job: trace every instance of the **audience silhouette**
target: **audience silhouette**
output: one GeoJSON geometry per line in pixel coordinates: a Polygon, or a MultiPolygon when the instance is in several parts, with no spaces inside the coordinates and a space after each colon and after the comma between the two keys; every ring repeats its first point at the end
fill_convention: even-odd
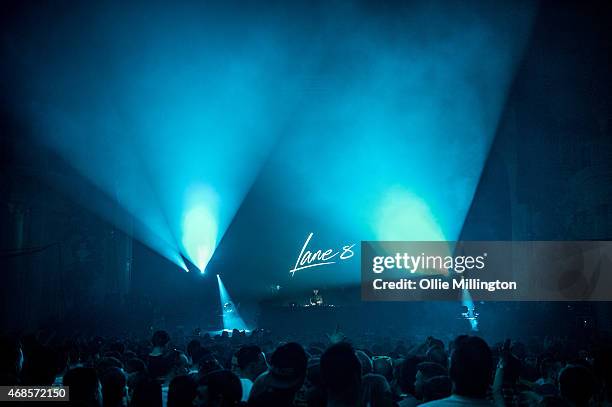
{"type": "Polygon", "coordinates": [[[46,341],[37,336],[0,337],[0,385],[60,385],[69,386],[70,404],[103,407],[264,406],[344,407],[479,406],[610,406],[612,400],[610,364],[612,354],[608,343],[593,343],[587,347],[577,347],[574,341],[550,338],[527,345],[516,340],[490,346],[479,336],[461,335],[447,342],[431,337],[421,341],[405,337],[401,341],[369,336],[349,338],[337,330],[323,341],[269,333],[259,330],[213,336],[196,333],[190,337],[170,335],[167,331],[155,331],[150,340],[89,337],[54,338],[46,341]]]}

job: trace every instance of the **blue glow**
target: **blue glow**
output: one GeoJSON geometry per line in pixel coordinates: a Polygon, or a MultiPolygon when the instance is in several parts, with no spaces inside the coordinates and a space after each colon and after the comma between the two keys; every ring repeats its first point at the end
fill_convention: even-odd
{"type": "Polygon", "coordinates": [[[217,244],[218,229],[216,213],[212,208],[217,200],[212,191],[208,191],[203,187],[192,193],[187,206],[188,209],[183,218],[182,233],[182,244],[186,254],[191,261],[196,265],[202,274],[205,272],[206,267],[214,252],[217,244]]]}
{"type": "MultiPolygon", "coordinates": [[[[293,110],[300,96],[301,68],[289,65],[294,60],[284,34],[289,26],[273,15],[249,20],[249,10],[242,16],[232,11],[227,18],[220,18],[224,6],[197,2],[177,6],[173,4],[150,5],[144,15],[139,7],[110,2],[91,6],[87,14],[93,16],[79,36],[74,38],[74,26],[83,27],[79,8],[75,8],[54,29],[55,36],[48,41],[45,63],[30,66],[21,112],[33,126],[32,133],[46,146],[53,150],[90,183],[135,220],[118,217],[97,199],[82,199],[86,205],[184,270],[181,253],[203,272],[283,126],[286,115],[293,110]],[[100,41],[100,47],[91,47],[91,41],[100,41]],[[68,46],[64,38],[73,38],[68,46]]],[[[39,46],[25,40],[13,57],[17,63],[29,64],[29,50],[39,46]]],[[[59,177],[52,181],[72,193],[59,177]]]]}
{"type": "MultiPolygon", "coordinates": [[[[10,59],[23,66],[23,100],[15,106],[32,126],[31,133],[134,219],[121,219],[92,199],[87,205],[183,269],[182,254],[203,273],[256,178],[259,186],[271,190],[270,201],[256,204],[283,210],[270,214],[270,223],[287,225],[264,251],[274,251],[281,240],[299,246],[301,237],[315,231],[318,243],[344,244],[377,239],[422,240],[457,240],[471,202],[518,62],[522,54],[535,8],[533,1],[501,4],[483,1],[469,6],[423,1],[389,10],[379,9],[381,18],[374,18],[364,4],[333,2],[321,9],[300,5],[275,8],[245,7],[240,9],[207,2],[153,4],[146,8],[105,1],[87,8],[87,25],[76,37],[74,27],[84,27],[78,9],[65,14],[45,43],[44,63],[35,63],[39,44],[24,34],[10,59]]],[[[333,273],[301,273],[291,280],[300,285],[309,278],[318,285],[359,282],[358,261],[342,263],[333,273]]],[[[260,269],[279,270],[271,282],[287,274],[296,254],[290,248],[257,264],[260,269]]]]}
{"type": "Polygon", "coordinates": [[[375,215],[375,225],[373,225],[377,240],[392,241],[442,241],[447,240],[444,235],[437,221],[429,208],[423,200],[401,187],[391,187],[381,198],[377,213],[375,215]]]}
{"type": "MultiPolygon", "coordinates": [[[[330,236],[318,235],[318,242],[331,241],[331,246],[368,240],[457,240],[470,206],[496,130],[509,88],[529,34],[534,8],[532,3],[457,8],[444,2],[430,2],[427,7],[417,6],[400,16],[402,32],[391,30],[388,24],[371,22],[361,34],[349,29],[329,45],[331,55],[354,56],[335,63],[343,68],[343,75],[328,74],[325,78],[325,88],[299,118],[292,136],[282,139],[272,157],[270,174],[265,181],[287,189],[292,198],[281,201],[285,209],[298,213],[314,226],[301,231],[302,235],[325,228],[332,231],[330,236]],[[391,45],[401,40],[401,48],[391,45]]],[[[293,283],[302,286],[341,285],[358,282],[360,278],[358,261],[351,264],[334,264],[334,271],[296,274],[293,283]]]]}
{"type": "Polygon", "coordinates": [[[470,324],[471,329],[474,331],[478,331],[478,321],[477,316],[475,313],[475,305],[472,300],[469,290],[465,289],[462,292],[462,305],[467,308],[467,313],[466,317],[470,324]]]}
{"type": "Polygon", "coordinates": [[[226,330],[238,329],[239,330],[247,330],[246,325],[240,316],[237,308],[232,300],[221,279],[217,273],[218,288],[219,286],[220,303],[222,311],[223,323],[223,329],[226,330]]]}

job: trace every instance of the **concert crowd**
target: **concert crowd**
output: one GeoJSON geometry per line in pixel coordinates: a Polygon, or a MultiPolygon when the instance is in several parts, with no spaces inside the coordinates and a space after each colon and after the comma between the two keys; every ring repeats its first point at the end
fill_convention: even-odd
{"type": "Polygon", "coordinates": [[[585,345],[567,338],[549,337],[536,340],[489,343],[477,335],[461,335],[447,341],[433,337],[421,338],[362,337],[348,338],[339,329],[320,339],[280,336],[262,330],[225,332],[215,335],[203,334],[197,329],[189,335],[170,334],[163,330],[152,331],[148,337],[109,338],[76,336],[62,338],[46,333],[23,335],[19,338],[3,336],[0,345],[1,359],[0,386],[68,385],[71,405],[115,407],[244,406],[373,407],[456,406],[612,406],[612,343],[600,338],[585,345]]]}

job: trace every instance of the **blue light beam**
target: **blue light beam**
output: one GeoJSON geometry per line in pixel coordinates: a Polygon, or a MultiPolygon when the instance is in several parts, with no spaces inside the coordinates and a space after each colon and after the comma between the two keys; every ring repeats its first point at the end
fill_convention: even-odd
{"type": "Polygon", "coordinates": [[[223,325],[223,330],[231,330],[235,329],[242,330],[247,330],[248,328],[239,314],[238,310],[225,287],[218,273],[217,278],[219,290],[221,309],[222,309],[223,325]]]}

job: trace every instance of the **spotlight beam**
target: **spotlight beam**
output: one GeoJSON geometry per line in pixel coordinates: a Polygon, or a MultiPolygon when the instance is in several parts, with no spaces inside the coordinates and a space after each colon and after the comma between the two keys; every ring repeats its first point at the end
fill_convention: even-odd
{"type": "Polygon", "coordinates": [[[240,330],[247,330],[248,328],[239,314],[239,313],[223,283],[218,273],[217,277],[223,321],[223,330],[230,330],[237,329],[240,330]]]}
{"type": "MultiPolygon", "coordinates": [[[[129,139],[132,145],[134,154],[137,160],[138,165],[142,172],[144,180],[148,186],[158,207],[162,219],[167,229],[168,234],[172,240],[176,250],[179,254],[185,265],[184,269],[188,272],[188,268],[184,260],[177,237],[172,227],[167,213],[165,210],[161,197],[161,193],[157,185],[153,181],[153,174],[149,167],[148,167],[142,154],[143,147],[139,142],[140,139],[133,130],[131,130],[129,139]]],[[[132,129],[132,125],[128,124],[130,122],[126,115],[120,113],[119,115],[124,122],[126,122],[126,128],[132,129]]]]}

